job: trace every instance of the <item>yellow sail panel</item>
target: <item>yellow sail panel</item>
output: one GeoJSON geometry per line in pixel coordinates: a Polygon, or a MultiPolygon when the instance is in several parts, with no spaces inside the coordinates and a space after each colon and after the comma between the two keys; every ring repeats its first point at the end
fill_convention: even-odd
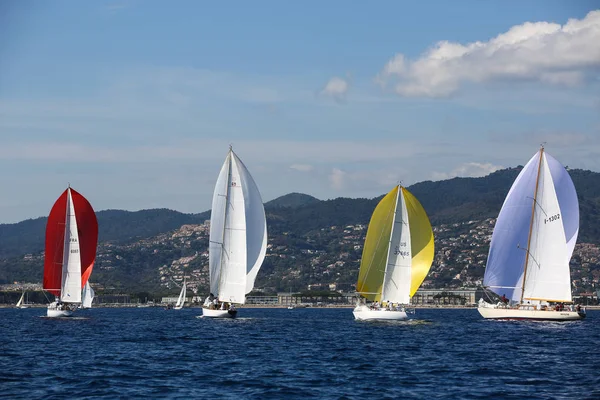
{"type": "Polygon", "coordinates": [[[410,297],[414,295],[424,280],[432,264],[434,256],[434,240],[432,228],[428,216],[420,203],[406,188],[402,188],[402,192],[405,200],[407,209],[411,239],[412,266],[411,267],[411,280],[410,297]]]}
{"type": "Polygon", "coordinates": [[[393,217],[397,201],[398,191],[398,187],[395,187],[381,200],[375,209],[371,218],[368,228],[363,250],[358,281],[356,287],[357,291],[364,297],[372,301],[380,301],[381,293],[387,261],[389,244],[393,221],[393,217]]]}

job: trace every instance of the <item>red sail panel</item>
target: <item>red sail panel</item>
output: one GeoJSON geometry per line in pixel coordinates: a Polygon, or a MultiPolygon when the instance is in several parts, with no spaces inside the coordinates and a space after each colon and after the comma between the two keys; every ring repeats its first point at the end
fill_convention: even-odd
{"type": "Polygon", "coordinates": [[[81,276],[82,280],[81,285],[83,288],[91,275],[96,256],[98,239],[98,225],[96,215],[92,207],[85,197],[71,188],[71,194],[73,201],[77,224],[81,259],[81,276]]]}
{"type": "Polygon", "coordinates": [[[60,296],[62,275],[62,267],[64,246],[64,242],[66,214],[67,190],[65,190],[60,196],[54,204],[49,215],[46,228],[45,253],[43,288],[56,296],[60,296]]]}

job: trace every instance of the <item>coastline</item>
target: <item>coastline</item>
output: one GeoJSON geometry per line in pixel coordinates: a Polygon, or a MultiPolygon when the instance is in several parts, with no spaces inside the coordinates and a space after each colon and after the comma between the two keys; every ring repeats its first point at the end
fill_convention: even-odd
{"type": "MultiPolygon", "coordinates": [[[[423,309],[477,309],[477,306],[453,305],[411,305],[406,308],[423,309]]],[[[165,305],[145,306],[140,306],[137,304],[101,304],[99,305],[94,305],[91,309],[100,308],[165,308],[165,305]]],[[[236,307],[239,309],[245,308],[268,309],[287,309],[288,305],[270,304],[246,304],[236,307]]],[[[301,309],[351,309],[355,306],[350,304],[345,305],[333,304],[331,305],[300,307],[294,310],[301,309]]],[[[26,308],[46,308],[48,304],[31,304],[26,308]]],[[[600,305],[590,305],[588,306],[584,306],[586,310],[600,310],[600,305]]],[[[17,308],[12,304],[0,304],[0,309],[11,308],[17,308]]],[[[185,306],[184,308],[201,309],[200,305],[185,306]]]]}

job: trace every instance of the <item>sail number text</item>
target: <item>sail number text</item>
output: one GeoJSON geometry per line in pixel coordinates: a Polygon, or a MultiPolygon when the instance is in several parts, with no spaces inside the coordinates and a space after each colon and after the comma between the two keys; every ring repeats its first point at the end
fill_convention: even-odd
{"type": "Polygon", "coordinates": [[[402,247],[406,247],[407,243],[405,242],[400,242],[399,245],[395,246],[394,253],[395,255],[399,255],[403,257],[407,257],[411,254],[407,251],[401,250],[400,248],[402,247]]]}
{"type": "Polygon", "coordinates": [[[557,214],[553,215],[548,218],[544,219],[544,223],[546,224],[552,222],[553,222],[560,219],[560,214],[557,214]]]}

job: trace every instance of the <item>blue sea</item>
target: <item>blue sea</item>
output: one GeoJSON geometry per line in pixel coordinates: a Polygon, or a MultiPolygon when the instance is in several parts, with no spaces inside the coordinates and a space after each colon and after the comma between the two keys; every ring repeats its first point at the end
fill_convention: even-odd
{"type": "Polygon", "coordinates": [[[159,308],[97,308],[78,312],[78,319],[44,319],[45,309],[33,309],[0,309],[0,397],[15,399],[119,398],[200,399],[600,399],[600,311],[589,311],[587,320],[567,323],[492,321],[482,319],[475,309],[418,309],[413,320],[402,322],[356,322],[350,309],[240,309],[236,320],[215,320],[198,318],[201,309],[166,310],[159,308]]]}

